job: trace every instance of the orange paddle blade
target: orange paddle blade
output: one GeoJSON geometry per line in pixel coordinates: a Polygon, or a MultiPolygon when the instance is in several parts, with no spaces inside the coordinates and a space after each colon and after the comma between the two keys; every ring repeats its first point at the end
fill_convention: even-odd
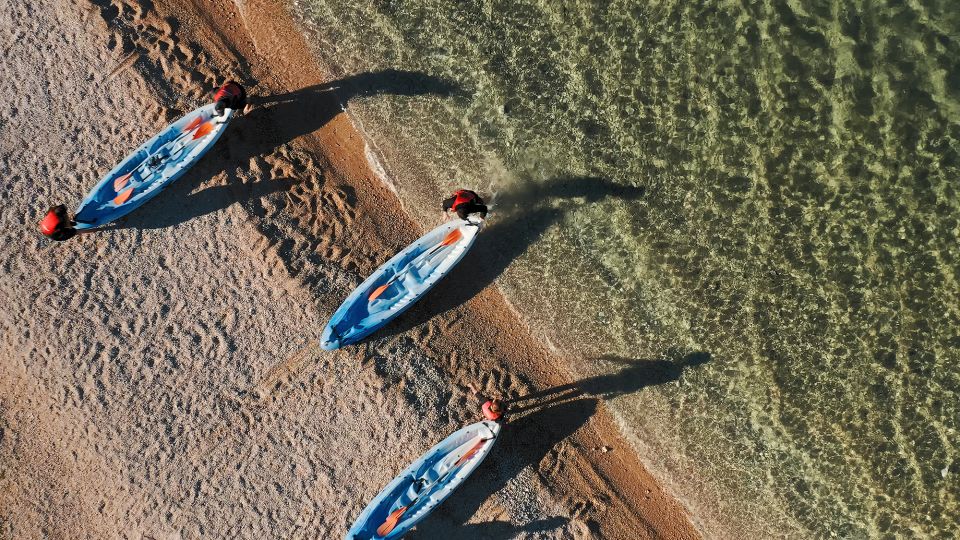
{"type": "Polygon", "coordinates": [[[134,189],[132,186],[116,196],[113,200],[114,204],[118,206],[128,201],[133,193],[134,189]]]}
{"type": "Polygon", "coordinates": [[[440,246],[447,246],[455,243],[462,238],[462,234],[459,229],[455,229],[446,235],[440,246]]]}
{"type": "Polygon", "coordinates": [[[203,119],[202,115],[192,120],[183,130],[183,132],[187,132],[191,131],[196,128],[202,123],[203,119]]]}
{"type": "Polygon", "coordinates": [[[113,184],[115,192],[119,193],[122,188],[128,183],[132,175],[132,172],[116,178],[113,184]]]}
{"type": "Polygon", "coordinates": [[[390,514],[382,525],[376,531],[378,536],[383,537],[389,534],[396,526],[402,516],[408,508],[407,506],[402,506],[390,514]]]}
{"type": "Polygon", "coordinates": [[[214,130],[214,126],[212,121],[207,121],[200,126],[197,130],[193,136],[193,140],[196,140],[205,136],[209,134],[214,130]]]}
{"type": "Polygon", "coordinates": [[[372,292],[368,298],[369,301],[375,300],[378,297],[389,287],[390,283],[388,283],[380,286],[372,292]]]}
{"type": "Polygon", "coordinates": [[[454,467],[458,467],[467,461],[481,449],[486,439],[481,439],[466,453],[454,464],[454,467]]]}

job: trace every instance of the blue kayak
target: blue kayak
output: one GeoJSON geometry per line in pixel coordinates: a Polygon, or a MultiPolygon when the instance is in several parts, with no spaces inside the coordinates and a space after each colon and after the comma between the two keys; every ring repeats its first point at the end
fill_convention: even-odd
{"type": "Polygon", "coordinates": [[[483,219],[476,215],[469,215],[466,220],[456,219],[445,223],[432,230],[404,249],[380,267],[366,280],[352,292],[335,312],[326,326],[321,337],[321,345],[326,351],[355,343],[382,327],[414,303],[425,294],[462,259],[473,244],[483,224],[483,219]]]}
{"type": "Polygon", "coordinates": [[[429,450],[395,478],[368,504],[346,535],[345,540],[399,539],[428,515],[472,474],[492,449],[500,430],[500,423],[486,420],[468,426],[455,432],[429,450]]]}
{"type": "Polygon", "coordinates": [[[89,229],[100,227],[118,219],[138,208],[156,195],[165,187],[178,179],[210,149],[222,134],[236,112],[228,107],[220,117],[215,114],[215,104],[208,104],[193,111],[168,126],[141,146],[102,178],[81,203],[74,218],[77,230],[89,229]]]}

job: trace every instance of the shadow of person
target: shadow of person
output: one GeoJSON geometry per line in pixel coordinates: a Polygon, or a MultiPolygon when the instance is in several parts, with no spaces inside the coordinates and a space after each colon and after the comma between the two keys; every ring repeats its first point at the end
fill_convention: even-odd
{"type": "Polygon", "coordinates": [[[562,441],[579,429],[596,412],[597,402],[594,398],[582,398],[529,413],[504,425],[497,444],[479,469],[443,504],[405,537],[409,539],[455,538],[462,539],[513,539],[518,531],[526,531],[525,527],[547,526],[555,528],[563,525],[565,521],[560,518],[549,519],[539,523],[516,527],[503,527],[499,530],[502,535],[496,535],[497,530],[488,530],[479,526],[464,526],[490,496],[497,492],[529,466],[535,468],[562,441]]]}
{"type": "Polygon", "coordinates": [[[497,193],[496,204],[491,213],[490,223],[478,237],[474,246],[452,272],[442,280],[417,304],[386,327],[380,335],[401,334],[464,303],[495,281],[513,260],[522,255],[554,225],[558,223],[580,204],[594,202],[613,197],[626,201],[636,200],[644,195],[644,187],[620,185],[604,178],[583,176],[556,177],[546,182],[524,182],[506,191],[497,193]]]}
{"type": "Polygon", "coordinates": [[[637,392],[644,388],[678,380],[685,370],[708,363],[712,357],[709,352],[693,352],[676,359],[640,360],[609,355],[598,358],[596,362],[624,366],[618,371],[587,378],[582,380],[507,400],[511,413],[519,413],[529,409],[547,407],[555,403],[586,396],[608,399],[637,392]]]}
{"type": "Polygon", "coordinates": [[[315,85],[291,92],[267,96],[251,97],[250,102],[256,106],[264,106],[289,101],[303,101],[308,94],[324,94],[323,98],[334,97],[341,108],[346,107],[349,100],[385,94],[403,96],[437,95],[443,97],[458,95],[462,93],[461,87],[454,82],[420,72],[392,69],[361,73],[345,77],[326,83],[315,85]]]}
{"type": "MultiPolygon", "coordinates": [[[[164,216],[162,220],[152,220],[156,226],[170,226],[228,206],[237,200],[226,196],[230,190],[216,190],[202,196],[205,204],[188,206],[170,194],[185,196],[195,187],[198,178],[211,178],[222,172],[226,173],[228,185],[239,183],[238,172],[249,168],[251,159],[270,155],[285,144],[316,131],[343,111],[348,101],[355,98],[389,94],[405,96],[435,95],[450,96],[461,90],[455,83],[419,72],[390,69],[376,72],[367,72],[281,94],[249,97],[252,111],[235,119],[213,149],[205,156],[180,180],[145,206],[159,206],[157,214],[164,216]],[[223,199],[215,199],[215,195],[224,195],[223,199]]],[[[292,183],[285,182],[265,190],[271,193],[289,187],[292,183]]],[[[140,226],[137,219],[129,219],[117,228],[140,226]]],[[[256,190],[249,190],[248,196],[265,196],[256,190]]]]}

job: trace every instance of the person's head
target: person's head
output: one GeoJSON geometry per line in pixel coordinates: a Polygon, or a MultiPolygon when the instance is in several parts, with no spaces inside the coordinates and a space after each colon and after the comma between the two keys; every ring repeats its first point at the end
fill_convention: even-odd
{"type": "Polygon", "coordinates": [[[77,231],[71,224],[65,205],[59,205],[50,208],[44,217],[39,223],[40,232],[44,235],[56,241],[63,241],[73,237],[77,231]]]}

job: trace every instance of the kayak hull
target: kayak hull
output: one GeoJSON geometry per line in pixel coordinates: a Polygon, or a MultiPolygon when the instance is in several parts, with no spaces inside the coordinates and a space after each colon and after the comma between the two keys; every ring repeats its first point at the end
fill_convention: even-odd
{"type": "Polygon", "coordinates": [[[349,295],[334,313],[325,328],[321,337],[321,348],[331,350],[357,342],[381,328],[416,302],[456,266],[472,246],[483,225],[483,220],[476,216],[468,216],[467,220],[457,219],[444,223],[424,235],[381,266],[349,295]]]}
{"type": "Polygon", "coordinates": [[[208,151],[221,136],[234,115],[234,111],[228,108],[220,118],[216,116],[213,103],[191,112],[169,125],[130,154],[100,180],[83,200],[75,213],[76,229],[81,230],[101,227],[130,213],[154,197],[164,188],[178,179],[208,151]]]}
{"type": "Polygon", "coordinates": [[[472,474],[490,452],[499,434],[500,424],[485,420],[460,429],[433,447],[410,465],[387,485],[366,507],[346,535],[344,540],[390,540],[399,539],[437,507],[472,474]],[[395,526],[386,536],[379,536],[376,531],[392,513],[404,506],[408,506],[395,526]]]}

